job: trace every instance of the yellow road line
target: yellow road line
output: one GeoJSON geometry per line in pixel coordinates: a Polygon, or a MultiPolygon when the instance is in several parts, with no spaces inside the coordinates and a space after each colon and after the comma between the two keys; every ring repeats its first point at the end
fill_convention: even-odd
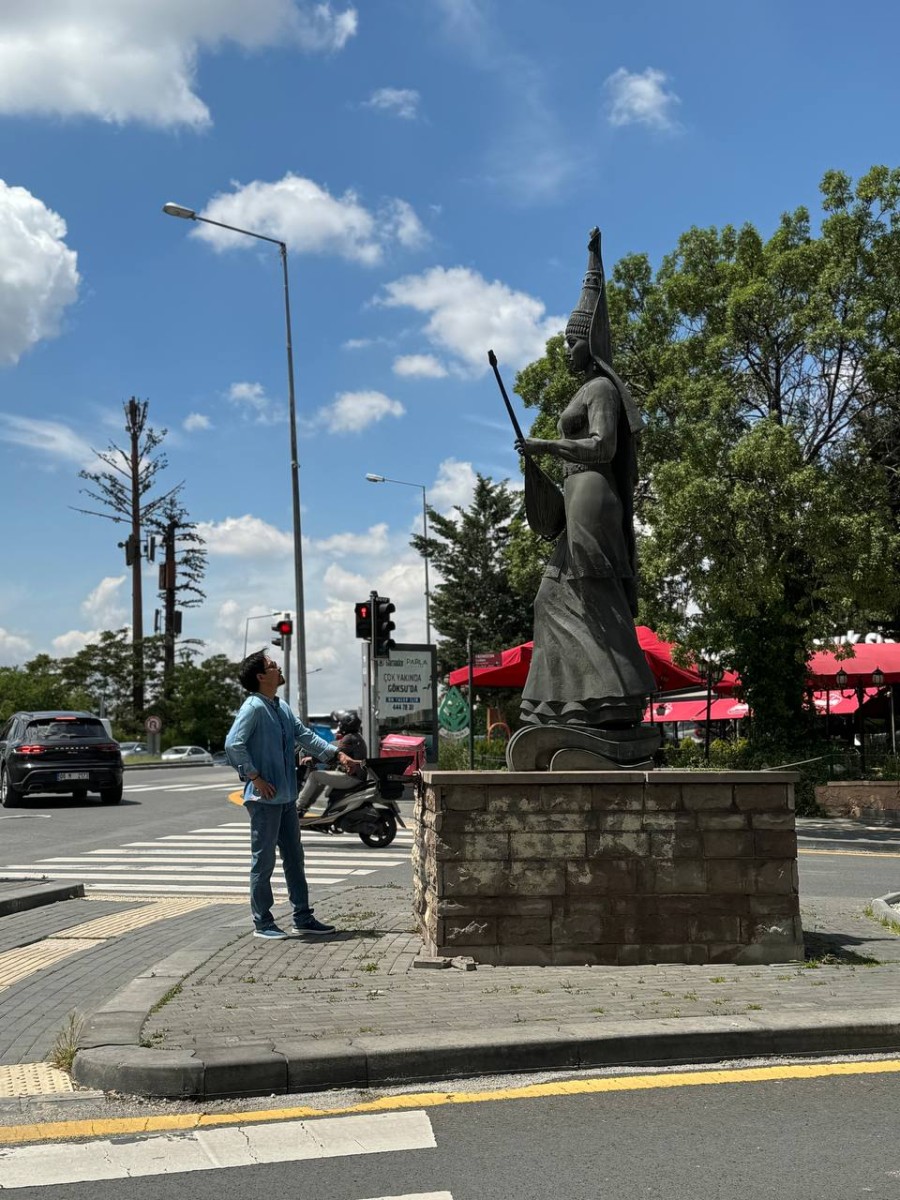
{"type": "Polygon", "coordinates": [[[0,1144],[21,1144],[64,1139],[109,1137],[177,1130],[189,1130],[239,1124],[265,1123],[421,1108],[550,1097],[645,1091],[690,1087],[900,1073],[900,1060],[889,1060],[848,1063],[822,1063],[661,1074],[578,1079],[474,1092],[426,1092],[389,1096],[336,1108],[295,1107],[222,1113],[188,1113],[131,1118],[106,1119],[0,1126],[0,1144]]]}
{"type": "Polygon", "coordinates": [[[900,858],[900,853],[870,851],[850,850],[831,850],[809,849],[802,848],[798,850],[799,854],[814,855],[843,856],[880,857],[900,858]]]}

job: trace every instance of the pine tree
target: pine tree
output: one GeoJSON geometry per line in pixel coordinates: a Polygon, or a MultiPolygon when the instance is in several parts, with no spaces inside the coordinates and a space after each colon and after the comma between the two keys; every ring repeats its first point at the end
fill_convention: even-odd
{"type": "Polygon", "coordinates": [[[420,554],[427,553],[441,580],[432,590],[431,620],[442,639],[438,644],[439,671],[444,674],[466,662],[466,640],[471,635],[475,651],[499,651],[531,638],[532,610],[509,585],[507,552],[512,522],[519,516],[520,500],[505,481],[497,483],[478,474],[473,499],[467,510],[455,505],[453,516],[446,516],[428,507],[430,534],[427,543],[422,535],[413,536],[411,543],[420,554]]]}

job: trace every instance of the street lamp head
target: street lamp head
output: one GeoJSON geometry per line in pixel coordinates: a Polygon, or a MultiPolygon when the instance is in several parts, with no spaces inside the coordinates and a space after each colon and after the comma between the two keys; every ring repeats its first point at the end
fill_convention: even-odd
{"type": "Polygon", "coordinates": [[[846,688],[849,680],[849,677],[846,671],[841,668],[836,673],[835,678],[835,682],[839,690],[846,688]]]}
{"type": "Polygon", "coordinates": [[[185,206],[180,205],[173,202],[167,202],[163,207],[162,211],[166,214],[175,217],[194,220],[197,215],[195,211],[185,206]]]}
{"type": "Polygon", "coordinates": [[[367,473],[366,476],[366,480],[373,483],[379,483],[385,481],[385,477],[377,474],[367,473]]]}
{"type": "Polygon", "coordinates": [[[883,686],[885,681],[884,673],[876,666],[871,675],[871,682],[874,687],[879,688],[883,686]]]}

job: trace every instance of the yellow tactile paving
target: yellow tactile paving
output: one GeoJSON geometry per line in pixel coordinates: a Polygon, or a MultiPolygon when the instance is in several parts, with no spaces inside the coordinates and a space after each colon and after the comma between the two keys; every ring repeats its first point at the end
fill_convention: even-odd
{"type": "Polygon", "coordinates": [[[45,1062],[19,1064],[10,1066],[0,1065],[0,1099],[4,1099],[53,1094],[70,1093],[74,1091],[74,1085],[69,1075],[45,1062]]]}
{"type": "Polygon", "coordinates": [[[5,990],[30,975],[76,954],[102,944],[104,939],[79,939],[73,938],[63,939],[49,938],[35,944],[0,953],[0,991],[5,990]]]}
{"type": "Polygon", "coordinates": [[[102,944],[107,940],[160,921],[177,917],[220,902],[214,897],[202,898],[164,898],[144,903],[127,911],[98,918],[69,927],[35,943],[0,953],[0,992],[36,972],[83,951],[102,944]]]}
{"type": "Polygon", "coordinates": [[[89,938],[108,939],[162,920],[179,916],[211,905],[217,902],[214,898],[170,898],[155,900],[149,903],[141,902],[141,907],[95,919],[57,932],[49,940],[79,938],[89,938]]]}

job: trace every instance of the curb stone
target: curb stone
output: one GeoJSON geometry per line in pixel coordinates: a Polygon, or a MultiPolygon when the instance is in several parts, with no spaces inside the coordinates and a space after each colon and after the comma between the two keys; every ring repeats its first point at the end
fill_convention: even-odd
{"type": "MultiPolygon", "coordinates": [[[[741,1058],[900,1052],[900,1006],[860,1012],[852,1009],[805,1015],[776,1013],[697,1018],[676,1018],[608,1023],[547,1024],[542,1030],[515,1025],[430,1035],[426,1045],[418,1035],[288,1039],[276,1037],[267,1042],[202,1049],[163,1050],[140,1045],[141,1028],[154,1007],[222,945],[221,939],[208,938],[159,962],[113,996],[90,1017],[72,1070],[73,1078],[84,1087],[152,1097],[203,1100],[350,1087],[367,1088],[503,1073],[692,1064],[741,1058]]],[[[900,893],[872,901],[877,916],[887,910],[896,921],[896,911],[889,906],[900,893]]]]}
{"type": "Polygon", "coordinates": [[[900,892],[889,893],[872,901],[872,909],[874,916],[878,919],[888,920],[895,925],[900,923],[900,917],[895,906],[900,900],[900,892]]]}
{"type": "Polygon", "coordinates": [[[4,894],[0,898],[0,917],[70,899],[83,898],[85,893],[84,883],[60,883],[59,882],[34,883],[4,894]]]}

